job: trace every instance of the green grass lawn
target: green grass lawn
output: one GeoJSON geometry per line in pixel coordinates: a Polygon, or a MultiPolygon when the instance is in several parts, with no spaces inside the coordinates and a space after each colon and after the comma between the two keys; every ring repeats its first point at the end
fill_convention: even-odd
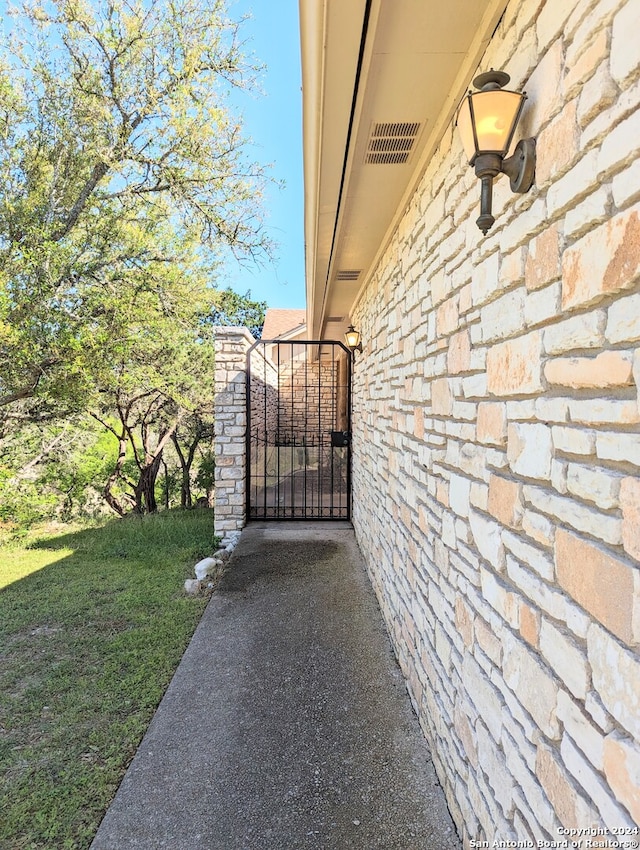
{"type": "Polygon", "coordinates": [[[88,848],[103,816],[204,610],[205,600],[186,597],[181,589],[185,578],[192,577],[193,563],[215,550],[211,511],[197,510],[109,521],[105,526],[3,544],[0,554],[0,850],[88,848]]]}

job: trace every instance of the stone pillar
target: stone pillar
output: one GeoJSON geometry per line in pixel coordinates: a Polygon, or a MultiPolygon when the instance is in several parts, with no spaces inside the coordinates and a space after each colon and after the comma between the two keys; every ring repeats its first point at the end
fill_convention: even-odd
{"type": "Polygon", "coordinates": [[[218,327],[215,332],[215,428],[214,447],[216,463],[215,474],[215,534],[222,538],[223,543],[229,542],[231,533],[242,530],[246,522],[246,432],[247,424],[246,401],[246,356],[248,350],[255,340],[245,327],[218,327]]]}

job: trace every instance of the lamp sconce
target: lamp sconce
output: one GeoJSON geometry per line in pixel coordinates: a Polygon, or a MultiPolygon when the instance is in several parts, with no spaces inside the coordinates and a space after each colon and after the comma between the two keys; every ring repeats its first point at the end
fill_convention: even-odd
{"type": "Polygon", "coordinates": [[[361,333],[355,329],[351,323],[345,334],[345,341],[353,356],[356,350],[362,353],[363,349],[361,339],[361,333]]]}
{"type": "Polygon", "coordinates": [[[534,178],[536,142],[531,138],[519,141],[512,156],[506,158],[527,94],[502,89],[511,80],[507,73],[493,70],[479,75],[472,82],[479,91],[467,95],[460,106],[457,117],[457,124],[465,152],[481,183],[481,211],[476,223],[485,236],[495,221],[492,211],[492,188],[494,178],[502,172],[509,177],[511,189],[514,193],[527,193],[532,186],[534,178]]]}

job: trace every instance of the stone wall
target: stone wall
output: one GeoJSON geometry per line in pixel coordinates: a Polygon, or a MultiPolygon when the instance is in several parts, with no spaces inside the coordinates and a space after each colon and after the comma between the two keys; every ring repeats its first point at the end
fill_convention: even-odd
{"type": "Polygon", "coordinates": [[[454,816],[468,847],[476,841],[562,841],[569,830],[593,827],[611,839],[613,830],[633,830],[640,821],[640,411],[640,65],[638,0],[526,0],[509,4],[478,70],[505,69],[529,97],[518,136],[536,135],[538,158],[535,186],[526,196],[512,195],[504,176],[495,183],[495,224],[485,239],[476,226],[480,187],[450,126],[353,314],[366,350],[355,362],[353,397],[353,509],[356,532],[454,816]]]}
{"type": "Polygon", "coordinates": [[[251,377],[250,389],[251,395],[251,438],[253,444],[257,444],[260,439],[264,439],[265,433],[274,434],[277,430],[279,401],[278,386],[278,374],[277,369],[268,355],[268,349],[259,344],[251,353],[250,357],[251,377]]]}
{"type": "Polygon", "coordinates": [[[215,478],[214,531],[226,545],[234,539],[233,533],[241,530],[246,522],[246,355],[254,339],[245,327],[218,327],[215,333],[215,425],[214,448],[216,461],[215,478]]]}
{"type": "Polygon", "coordinates": [[[280,391],[279,424],[282,440],[296,442],[305,439],[309,445],[317,445],[319,433],[323,434],[323,442],[330,447],[330,431],[338,429],[338,423],[345,421],[346,411],[338,411],[338,361],[322,361],[317,360],[290,360],[280,365],[280,391]]]}

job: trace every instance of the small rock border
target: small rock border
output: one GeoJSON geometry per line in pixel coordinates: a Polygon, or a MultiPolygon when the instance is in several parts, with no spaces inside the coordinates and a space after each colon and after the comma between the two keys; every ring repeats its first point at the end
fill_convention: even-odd
{"type": "Polygon", "coordinates": [[[226,563],[229,559],[239,540],[241,532],[231,532],[228,537],[226,546],[217,550],[212,556],[200,560],[194,567],[195,579],[187,579],[184,583],[184,592],[190,596],[210,596],[214,591],[224,571],[226,563]]]}

